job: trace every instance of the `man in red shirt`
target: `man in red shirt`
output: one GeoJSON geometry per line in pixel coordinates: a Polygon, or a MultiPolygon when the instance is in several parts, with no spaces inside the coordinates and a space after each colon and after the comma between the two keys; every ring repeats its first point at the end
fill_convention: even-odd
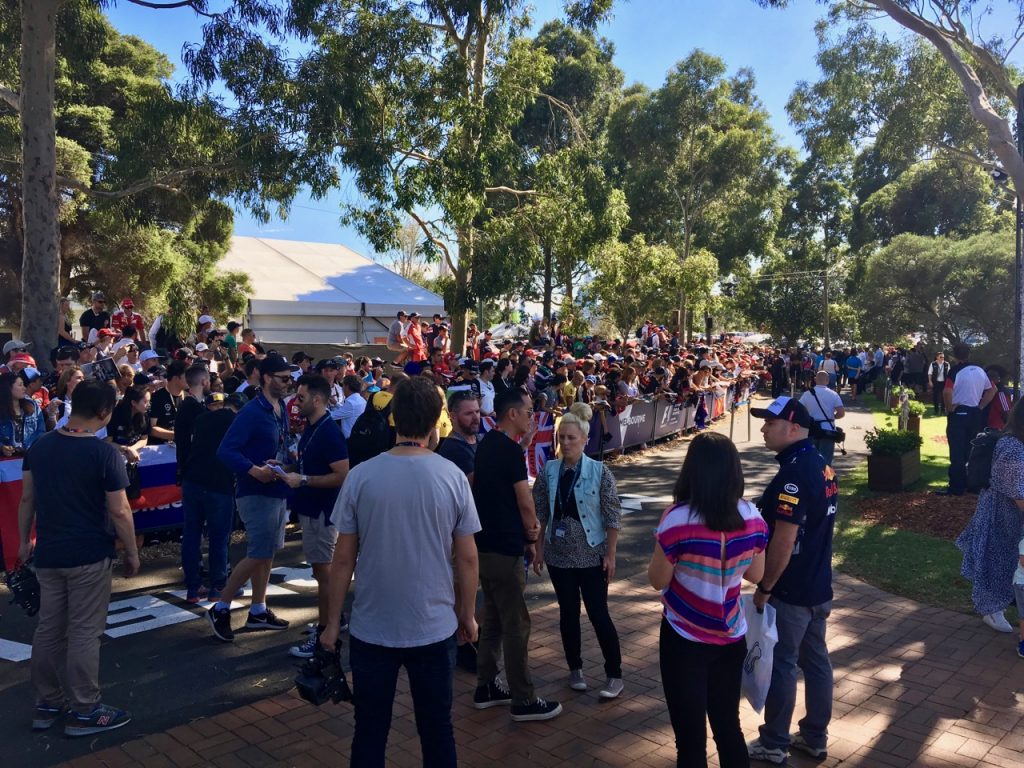
{"type": "Polygon", "coordinates": [[[145,333],[145,329],[143,317],[133,311],[134,306],[133,301],[130,297],[125,297],[121,303],[121,309],[115,311],[111,319],[111,326],[114,330],[121,331],[128,326],[134,327],[140,335],[145,333]]]}

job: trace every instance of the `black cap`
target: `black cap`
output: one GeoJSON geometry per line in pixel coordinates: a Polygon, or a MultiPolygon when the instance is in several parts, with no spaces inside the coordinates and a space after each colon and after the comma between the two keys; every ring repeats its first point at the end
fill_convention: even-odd
{"type": "Polygon", "coordinates": [[[469,372],[475,373],[479,373],[479,367],[476,361],[471,359],[467,359],[461,364],[461,368],[469,372]]]}
{"type": "Polygon", "coordinates": [[[223,392],[212,392],[205,395],[204,401],[206,405],[210,405],[214,403],[221,402],[221,403],[225,401],[226,397],[223,392]]]}
{"type": "Polygon", "coordinates": [[[332,358],[328,358],[320,361],[316,366],[318,370],[322,370],[326,368],[336,369],[340,369],[340,363],[336,359],[332,358]]]}
{"type": "Polygon", "coordinates": [[[167,374],[167,368],[160,365],[150,367],[147,372],[158,379],[165,379],[167,374]]]}
{"type": "Polygon", "coordinates": [[[765,408],[751,408],[750,413],[756,417],[766,419],[783,419],[797,424],[802,427],[810,429],[812,423],[812,419],[805,406],[798,401],[787,396],[780,396],[765,408]]]}
{"type": "Polygon", "coordinates": [[[156,378],[151,374],[143,372],[136,372],[133,377],[133,386],[147,386],[155,382],[156,378]]]}
{"type": "Polygon", "coordinates": [[[300,364],[302,361],[307,360],[312,361],[314,358],[303,351],[299,351],[294,353],[291,359],[292,363],[296,365],[300,364]]]}
{"type": "Polygon", "coordinates": [[[240,409],[246,404],[246,397],[241,393],[236,392],[228,395],[225,399],[225,403],[240,409]]]}
{"type": "Polygon", "coordinates": [[[281,372],[291,371],[291,367],[287,360],[282,356],[277,354],[268,354],[260,363],[259,369],[261,376],[275,374],[281,372]]]}

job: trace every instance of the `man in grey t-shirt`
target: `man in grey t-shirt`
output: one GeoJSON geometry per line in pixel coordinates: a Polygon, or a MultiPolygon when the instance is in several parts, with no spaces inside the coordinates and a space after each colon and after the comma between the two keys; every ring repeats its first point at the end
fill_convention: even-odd
{"type": "Polygon", "coordinates": [[[420,376],[398,383],[391,404],[397,434],[395,448],[358,465],[349,473],[330,518],[339,534],[332,565],[328,625],[320,637],[324,648],[335,648],[341,612],[354,571],[359,575],[350,624],[350,664],[352,669],[356,725],[351,750],[352,765],[383,766],[399,667],[407,668],[424,764],[454,768],[457,764],[451,717],[453,664],[456,641],[475,642],[478,632],[473,609],[479,570],[474,534],[481,528],[469,483],[460,468],[424,447],[441,413],[442,401],[435,385],[420,376]],[[396,497],[392,491],[397,477],[408,491],[396,497]],[[456,604],[455,583],[460,593],[456,604]]]}
{"type": "Polygon", "coordinates": [[[395,321],[390,324],[387,340],[387,348],[391,351],[400,353],[398,358],[395,360],[395,364],[400,364],[408,355],[408,350],[405,340],[405,331],[407,323],[407,314],[403,311],[398,311],[395,321]]]}

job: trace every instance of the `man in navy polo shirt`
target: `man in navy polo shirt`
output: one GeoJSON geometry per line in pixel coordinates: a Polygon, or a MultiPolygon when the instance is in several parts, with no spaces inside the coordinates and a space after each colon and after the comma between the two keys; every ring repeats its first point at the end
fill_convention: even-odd
{"type": "Polygon", "coordinates": [[[747,745],[750,757],[781,765],[786,762],[790,745],[819,760],[827,757],[827,730],[832,713],[833,673],[825,640],[826,624],[832,604],[832,540],[839,488],[834,474],[808,437],[812,418],[801,402],[784,396],[776,399],[766,408],[750,410],[753,415],[766,420],[761,430],[767,447],[775,451],[780,468],[760,499],[760,511],[770,529],[765,571],[754,597],[754,604],[760,611],[768,601],[775,608],[779,638],[774,652],[771,684],[765,706],[765,724],[760,727],[760,738],[747,745]],[[798,667],[804,673],[806,715],[799,723],[799,732],[790,737],[790,726],[796,700],[798,667]]]}
{"type": "Polygon", "coordinates": [[[271,354],[259,363],[261,392],[239,412],[220,445],[216,455],[236,476],[236,507],[246,529],[247,555],[234,567],[222,592],[222,599],[211,607],[207,615],[216,636],[227,643],[234,639],[230,618],[230,599],[251,577],[252,597],[246,628],[284,630],[290,623],[277,617],[266,606],[266,593],[275,552],[283,547],[285,525],[289,514],[285,504],[290,488],[278,478],[285,473],[280,467],[287,459],[288,425],[283,399],[292,380],[289,362],[279,355],[271,354]]]}
{"type": "Polygon", "coordinates": [[[331,417],[328,408],[331,397],[331,386],[322,375],[306,374],[299,378],[294,402],[307,424],[298,443],[297,462],[282,479],[292,490],[291,509],[301,517],[303,550],[318,586],[318,627],[304,643],[289,650],[291,655],[300,658],[312,658],[319,635],[325,627],[328,613],[329,573],[338,534],[330,519],[340,488],[349,470],[349,464],[346,443],[339,426],[331,417]]]}

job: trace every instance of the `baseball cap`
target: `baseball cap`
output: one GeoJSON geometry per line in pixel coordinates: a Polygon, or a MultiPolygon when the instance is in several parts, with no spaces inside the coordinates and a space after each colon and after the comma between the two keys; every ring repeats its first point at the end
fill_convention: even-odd
{"type": "Polygon", "coordinates": [[[319,371],[326,368],[339,369],[340,365],[339,361],[333,358],[329,358],[320,361],[316,367],[319,371]]]}
{"type": "Polygon", "coordinates": [[[198,321],[199,325],[209,324],[213,324],[216,322],[212,316],[206,314],[199,316],[198,321]]]}
{"type": "Polygon", "coordinates": [[[8,360],[8,364],[19,363],[24,363],[32,367],[36,367],[36,362],[32,356],[23,352],[19,352],[12,355],[8,360]]]}
{"type": "Polygon", "coordinates": [[[292,364],[299,365],[302,361],[307,360],[312,361],[314,358],[303,351],[299,351],[294,353],[291,359],[292,364]]]}
{"type": "Polygon", "coordinates": [[[787,396],[781,396],[775,399],[767,408],[751,408],[750,413],[756,417],[766,419],[783,419],[795,423],[804,428],[810,428],[812,424],[812,419],[805,406],[798,401],[787,396]]]}
{"type": "Polygon", "coordinates": [[[134,305],[133,300],[129,297],[125,297],[121,302],[121,306],[125,308],[132,307],[133,309],[134,305]]]}
{"type": "Polygon", "coordinates": [[[118,332],[110,328],[102,328],[97,331],[97,337],[108,337],[112,338],[120,335],[118,332]]]}
{"type": "Polygon", "coordinates": [[[28,384],[42,377],[42,373],[34,366],[29,366],[21,370],[19,373],[25,383],[28,384]]]}
{"type": "Polygon", "coordinates": [[[4,344],[2,353],[7,354],[15,350],[22,350],[27,349],[31,346],[31,342],[25,342],[19,339],[11,339],[4,344]]]}
{"type": "Polygon", "coordinates": [[[133,386],[147,386],[150,384],[155,383],[157,377],[145,372],[138,372],[134,374],[133,381],[133,386]]]}
{"type": "Polygon", "coordinates": [[[225,399],[225,403],[240,409],[245,406],[246,400],[243,394],[235,392],[227,395],[225,399]]]}
{"type": "Polygon", "coordinates": [[[141,353],[139,359],[140,363],[144,363],[150,360],[155,360],[164,359],[156,351],[152,350],[146,350],[141,353]]]}
{"type": "Polygon", "coordinates": [[[285,358],[278,354],[270,354],[260,362],[259,370],[261,375],[270,375],[282,372],[291,372],[291,366],[285,358]]]}
{"type": "Polygon", "coordinates": [[[461,363],[461,367],[468,372],[476,373],[479,372],[479,367],[476,361],[471,359],[467,359],[461,363]]]}
{"type": "Polygon", "coordinates": [[[107,301],[104,292],[97,290],[91,294],[91,301],[107,301]]]}
{"type": "Polygon", "coordinates": [[[214,403],[221,403],[225,401],[225,397],[224,393],[220,392],[211,392],[205,396],[204,401],[207,406],[214,403]]]}
{"type": "Polygon", "coordinates": [[[146,370],[148,373],[152,375],[155,379],[160,380],[165,379],[167,374],[167,368],[160,365],[156,365],[146,370]]]}
{"type": "Polygon", "coordinates": [[[206,343],[200,342],[195,345],[195,351],[198,353],[208,351],[209,347],[206,343]]]}

